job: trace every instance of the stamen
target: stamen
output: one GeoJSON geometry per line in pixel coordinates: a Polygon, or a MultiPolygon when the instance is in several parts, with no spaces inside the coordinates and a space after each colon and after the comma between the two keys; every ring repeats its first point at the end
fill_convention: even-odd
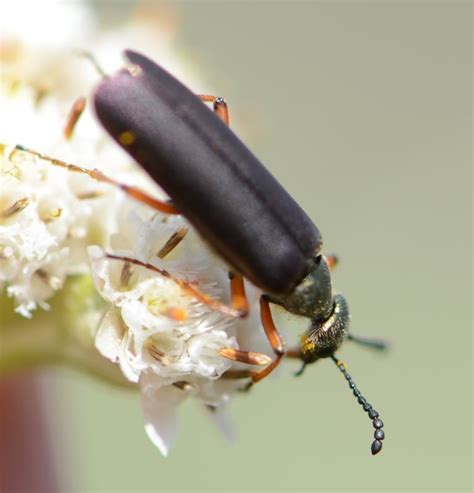
{"type": "Polygon", "coordinates": [[[248,364],[263,366],[267,365],[273,361],[270,357],[262,353],[255,352],[249,351],[244,351],[231,348],[223,348],[219,350],[219,355],[225,358],[230,360],[248,364]]]}
{"type": "Polygon", "coordinates": [[[165,244],[160,250],[157,255],[158,257],[162,259],[168,255],[185,237],[188,231],[188,227],[181,227],[169,238],[165,244]]]}
{"type": "Polygon", "coordinates": [[[42,281],[50,287],[55,290],[57,290],[62,286],[62,282],[61,279],[56,276],[50,275],[49,273],[42,269],[38,269],[35,273],[42,281]]]}
{"type": "Polygon", "coordinates": [[[80,200],[85,200],[99,198],[103,196],[105,192],[94,190],[92,191],[84,192],[76,194],[76,197],[80,200]]]}
{"type": "Polygon", "coordinates": [[[28,206],[30,202],[30,199],[26,197],[22,198],[17,200],[13,204],[2,211],[1,215],[4,219],[5,218],[9,217],[18,212],[22,210],[28,206]]]}
{"type": "Polygon", "coordinates": [[[51,208],[46,216],[40,218],[42,219],[44,223],[50,223],[54,221],[55,220],[59,219],[62,213],[62,209],[60,208],[51,208]]]}
{"type": "Polygon", "coordinates": [[[148,350],[150,354],[153,358],[159,362],[164,366],[169,366],[172,362],[170,358],[162,351],[157,348],[153,343],[149,343],[148,346],[148,350]]]}
{"type": "Polygon", "coordinates": [[[13,255],[14,251],[12,247],[7,245],[8,246],[0,245],[0,259],[7,259],[9,258],[13,255]]]}
{"type": "Polygon", "coordinates": [[[186,392],[191,392],[195,390],[195,386],[188,382],[184,381],[176,381],[178,382],[174,382],[172,385],[186,392]]]}
{"type": "Polygon", "coordinates": [[[129,262],[124,262],[121,270],[120,279],[120,287],[123,288],[127,288],[129,284],[129,282],[133,274],[133,271],[131,267],[131,263],[129,262]]]}

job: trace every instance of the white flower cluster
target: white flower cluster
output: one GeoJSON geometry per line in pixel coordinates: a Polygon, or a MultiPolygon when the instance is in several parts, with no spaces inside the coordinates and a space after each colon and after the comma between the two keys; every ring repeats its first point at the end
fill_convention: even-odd
{"type": "MultiPolygon", "coordinates": [[[[228,401],[230,393],[243,385],[239,381],[219,379],[232,366],[232,362],[218,355],[221,348],[238,348],[240,344],[251,344],[252,334],[259,325],[253,316],[250,320],[240,321],[228,318],[185,294],[174,281],[143,267],[124,261],[107,259],[102,249],[92,246],[89,250],[95,286],[110,305],[97,334],[96,345],[103,355],[120,364],[123,372],[130,381],[138,382],[141,386],[147,433],[165,455],[175,437],[176,421],[176,405],[188,395],[193,395],[203,401],[229,436],[231,432],[225,423],[224,404],[228,401]]],[[[181,216],[164,216],[158,213],[144,218],[135,209],[127,214],[119,232],[111,238],[114,254],[152,264],[194,284],[203,292],[218,299],[226,299],[229,286],[225,266],[215,258],[181,216]],[[157,254],[174,234],[187,231],[182,241],[161,260],[157,254]]],[[[258,293],[249,286],[254,314],[258,312],[256,305],[258,293]]]]}
{"type": "Polygon", "coordinates": [[[8,295],[15,298],[17,312],[29,318],[38,305],[45,309],[50,308],[46,301],[61,288],[67,275],[83,273],[88,269],[86,246],[95,241],[101,241],[107,233],[107,223],[98,220],[99,212],[110,199],[110,189],[98,195],[96,184],[64,170],[52,169],[52,166],[11,147],[4,147],[1,162],[0,233],[0,289],[6,289],[8,295]]]}
{"type": "MultiPolygon", "coordinates": [[[[108,305],[95,335],[96,348],[107,358],[117,363],[128,380],[137,384],[141,391],[147,434],[165,456],[176,439],[176,406],[188,396],[199,398],[225,433],[231,435],[225,414],[225,404],[243,382],[222,378],[227,370],[241,367],[218,355],[221,348],[238,348],[268,352],[258,313],[258,291],[247,285],[251,316],[244,320],[232,319],[215,311],[183,291],[174,280],[129,261],[108,258],[106,252],[151,264],[194,286],[207,295],[229,303],[229,286],[226,267],[207,247],[182,217],[162,215],[128,198],[117,187],[98,183],[86,175],[70,172],[34,155],[14,148],[18,143],[81,166],[90,165],[117,179],[140,186],[161,199],[160,192],[99,129],[88,109],[79,121],[71,141],[66,141],[62,133],[72,93],[88,93],[92,88],[77,78],[77,88],[57,81],[75,80],[68,72],[72,55],[69,50],[61,53],[45,44],[43,52],[22,37],[22,33],[10,32],[15,20],[9,18],[8,38],[0,59],[7,75],[0,86],[1,191],[0,204],[0,288],[16,301],[16,310],[25,317],[34,317],[36,308],[48,308],[48,299],[59,292],[68,275],[90,273],[98,292],[108,305]],[[24,72],[31,56],[43,58],[33,76],[24,72]],[[174,234],[183,238],[171,248],[164,249],[174,234]],[[50,81],[45,93],[34,80],[50,81]],[[43,65],[49,69],[51,77],[40,71],[43,65]],[[62,73],[51,73],[51,67],[62,73]]],[[[118,38],[162,60],[173,60],[169,36],[150,32],[133,25],[128,32],[88,33],[91,41],[84,45],[81,38],[78,48],[87,49],[94,43],[94,51],[107,68],[110,58],[116,59],[121,50],[118,38]],[[156,54],[156,45],[165,51],[156,54]]],[[[60,3],[59,15],[66,18],[66,25],[83,9],[78,18],[91,18],[91,13],[79,4],[60,3]]],[[[68,39],[64,44],[70,49],[78,39],[68,39]]],[[[38,37],[48,30],[43,22],[38,37]]],[[[54,26],[63,21],[52,15],[54,26]]]]}

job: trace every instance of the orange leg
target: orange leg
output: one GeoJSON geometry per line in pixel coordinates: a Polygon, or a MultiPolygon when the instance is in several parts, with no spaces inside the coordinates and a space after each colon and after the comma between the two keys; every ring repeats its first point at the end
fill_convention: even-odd
{"type": "Polygon", "coordinates": [[[223,121],[227,126],[230,123],[227,102],[222,97],[218,97],[211,95],[197,95],[203,102],[209,102],[213,103],[213,108],[216,113],[223,121]]]}
{"type": "Polygon", "coordinates": [[[117,187],[124,191],[128,195],[136,200],[146,204],[154,209],[167,214],[180,214],[172,203],[156,199],[139,188],[122,183],[104,174],[97,169],[88,169],[53,158],[36,151],[17,145],[11,154],[10,157],[19,152],[27,153],[41,159],[49,162],[53,165],[61,167],[73,172],[83,173],[100,182],[108,183],[117,187]]]}
{"type": "Polygon", "coordinates": [[[232,308],[221,302],[212,298],[201,292],[189,282],[178,278],[174,276],[166,270],[157,267],[151,264],[139,261],[139,260],[124,256],[115,255],[108,253],[104,253],[104,256],[109,259],[118,260],[142,267],[157,273],[173,281],[188,295],[212,309],[234,318],[242,318],[242,313],[236,309],[232,308]]]}
{"type": "Polygon", "coordinates": [[[69,140],[72,138],[74,130],[76,126],[78,121],[84,110],[86,105],[86,99],[81,96],[75,100],[72,106],[63,132],[66,139],[69,140]]]}
{"type": "Polygon", "coordinates": [[[339,259],[336,254],[325,255],[330,271],[331,270],[338,264],[339,260],[339,259]]]}
{"type": "MultiPolygon", "coordinates": [[[[264,368],[258,371],[250,370],[230,370],[224,374],[224,378],[251,378],[252,383],[257,383],[271,373],[279,364],[285,353],[284,343],[275,325],[272,317],[268,299],[264,294],[260,299],[261,321],[268,340],[275,354],[275,358],[264,368]]],[[[234,352],[233,357],[229,358],[228,348],[220,351],[221,355],[230,359],[244,363],[246,363],[245,357],[238,358],[235,350],[230,350],[234,352]]],[[[245,356],[250,352],[244,351],[238,352],[245,356]]],[[[246,389],[251,388],[249,384],[246,389]]]]}
{"type": "Polygon", "coordinates": [[[248,314],[249,308],[248,302],[245,291],[244,281],[242,276],[230,272],[229,275],[230,279],[231,291],[231,303],[232,307],[240,313],[241,318],[245,318],[248,314]]]}
{"type": "MultiPolygon", "coordinates": [[[[244,282],[242,276],[231,272],[230,271],[229,276],[231,280],[231,299],[232,307],[241,313],[241,317],[246,317],[249,309],[244,286],[244,282]]],[[[213,108],[215,112],[228,127],[230,122],[229,116],[228,105],[224,98],[211,95],[197,95],[204,102],[213,103],[213,108]]]]}

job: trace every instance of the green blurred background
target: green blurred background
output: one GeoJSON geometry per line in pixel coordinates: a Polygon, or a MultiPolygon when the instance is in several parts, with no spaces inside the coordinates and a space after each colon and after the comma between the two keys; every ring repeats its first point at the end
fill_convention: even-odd
{"type": "MultiPolygon", "coordinates": [[[[301,379],[291,377],[296,365],[287,363],[280,374],[234,400],[230,408],[240,433],[237,444],[229,445],[219,435],[197,404],[189,401],[181,410],[181,435],[170,457],[164,460],[145,435],[138,396],[120,392],[68,371],[48,375],[48,384],[59,386],[62,403],[50,402],[51,426],[59,441],[57,457],[71,491],[229,491],[233,490],[306,491],[471,490],[472,446],[471,241],[471,2],[195,2],[172,3],[180,19],[178,47],[214,83],[208,90],[228,98],[235,129],[311,215],[323,233],[326,251],[339,253],[341,262],[334,275],[336,287],[346,293],[351,304],[353,332],[390,339],[393,348],[383,356],[348,343],[340,352],[361,390],[380,412],[388,435],[381,455],[370,456],[371,425],[331,362],[324,361],[308,369],[301,379]]],[[[129,3],[97,3],[105,23],[114,14],[128,15],[129,3]]]]}

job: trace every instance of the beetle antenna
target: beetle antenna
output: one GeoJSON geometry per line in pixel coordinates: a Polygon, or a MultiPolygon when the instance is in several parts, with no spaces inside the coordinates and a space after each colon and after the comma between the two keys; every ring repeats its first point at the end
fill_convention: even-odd
{"type": "Polygon", "coordinates": [[[388,350],[389,345],[386,341],[379,339],[375,339],[362,337],[353,335],[354,334],[348,333],[347,339],[370,348],[382,351],[388,350]]]}
{"type": "Polygon", "coordinates": [[[78,56],[85,58],[91,63],[98,74],[104,79],[109,77],[98,62],[94,55],[90,51],[86,50],[78,50],[77,52],[78,56]]]}
{"type": "Polygon", "coordinates": [[[331,358],[345,377],[357,400],[372,421],[372,423],[375,429],[374,438],[376,439],[372,442],[371,449],[372,455],[379,453],[382,448],[382,441],[384,440],[385,436],[383,429],[384,425],[381,419],[379,419],[379,413],[375,410],[372,407],[363,396],[347,371],[346,364],[331,354],[331,358]]]}

